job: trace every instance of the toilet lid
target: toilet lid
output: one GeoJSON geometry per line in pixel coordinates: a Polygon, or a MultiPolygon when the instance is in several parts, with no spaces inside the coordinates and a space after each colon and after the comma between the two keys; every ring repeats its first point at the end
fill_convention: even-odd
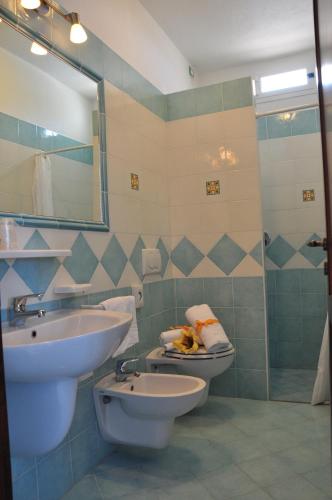
{"type": "Polygon", "coordinates": [[[214,353],[207,352],[205,348],[201,347],[197,352],[188,354],[183,353],[174,351],[165,351],[164,355],[170,358],[183,359],[194,360],[211,359],[215,359],[231,355],[234,353],[234,349],[231,343],[227,348],[214,353]]]}

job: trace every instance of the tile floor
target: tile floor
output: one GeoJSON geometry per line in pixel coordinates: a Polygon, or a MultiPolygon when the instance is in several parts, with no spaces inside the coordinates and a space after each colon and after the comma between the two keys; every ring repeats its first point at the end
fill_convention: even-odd
{"type": "Polygon", "coordinates": [[[310,402],[312,397],[312,393],[317,371],[316,370],[302,369],[280,369],[272,368],[270,371],[270,381],[271,399],[278,401],[303,402],[310,402]]]}
{"type": "Polygon", "coordinates": [[[152,450],[119,446],[109,457],[91,471],[64,496],[62,500],[105,500],[109,499],[156,500],[212,500],[272,500],[326,500],[332,498],[332,490],[330,480],[330,465],[329,406],[312,407],[306,404],[210,397],[206,405],[176,420],[173,438],[169,447],[164,450],[152,450]]]}

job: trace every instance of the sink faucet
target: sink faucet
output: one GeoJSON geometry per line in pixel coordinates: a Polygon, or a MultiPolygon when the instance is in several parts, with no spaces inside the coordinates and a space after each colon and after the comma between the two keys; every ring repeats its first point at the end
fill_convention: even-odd
{"type": "Polygon", "coordinates": [[[117,361],[116,365],[116,369],[115,371],[116,377],[115,377],[117,382],[123,382],[127,380],[128,375],[133,374],[138,377],[139,373],[135,370],[137,363],[139,360],[138,358],[134,358],[132,359],[122,359],[117,361]],[[134,368],[133,369],[127,368],[129,364],[134,364],[134,368]]]}
{"type": "Polygon", "coordinates": [[[26,305],[28,298],[37,298],[41,300],[43,296],[43,293],[37,293],[23,296],[16,297],[13,299],[12,318],[11,324],[15,325],[24,323],[26,318],[29,317],[36,316],[40,318],[46,316],[46,310],[42,309],[37,309],[26,311],[26,305]]]}

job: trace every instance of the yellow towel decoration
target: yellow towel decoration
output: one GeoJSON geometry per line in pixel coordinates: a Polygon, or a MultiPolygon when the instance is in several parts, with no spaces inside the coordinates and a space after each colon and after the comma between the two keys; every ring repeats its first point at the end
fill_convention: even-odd
{"type": "Polygon", "coordinates": [[[194,328],[186,326],[182,326],[182,335],[181,339],[176,340],[173,342],[173,346],[183,353],[190,354],[188,353],[196,352],[199,348],[199,337],[196,332],[194,328]]]}
{"type": "Polygon", "coordinates": [[[201,333],[203,327],[204,327],[218,323],[220,322],[216,319],[211,319],[213,318],[203,321],[197,320],[195,324],[195,328],[198,335],[201,333]]]}

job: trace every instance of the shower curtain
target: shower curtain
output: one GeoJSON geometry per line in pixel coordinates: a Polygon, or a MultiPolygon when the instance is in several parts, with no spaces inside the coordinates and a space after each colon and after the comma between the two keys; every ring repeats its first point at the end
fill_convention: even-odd
{"type": "Polygon", "coordinates": [[[329,320],[327,315],[327,317],[323,337],[318,366],[316,380],[314,386],[311,404],[314,405],[322,403],[329,401],[330,397],[330,385],[329,362],[329,320]]]}
{"type": "Polygon", "coordinates": [[[34,213],[35,215],[54,216],[54,211],[52,187],[52,175],[50,158],[46,155],[35,155],[35,165],[32,189],[32,196],[34,213]]]}

